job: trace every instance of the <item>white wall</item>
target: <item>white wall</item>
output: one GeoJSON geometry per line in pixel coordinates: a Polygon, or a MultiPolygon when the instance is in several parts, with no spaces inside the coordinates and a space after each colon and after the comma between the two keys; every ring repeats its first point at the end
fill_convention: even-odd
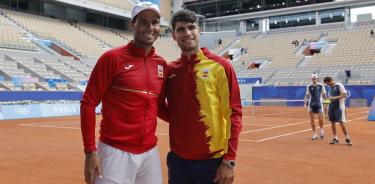
{"type": "Polygon", "coordinates": [[[375,6],[371,6],[367,7],[353,8],[351,8],[350,13],[351,13],[350,17],[351,23],[353,23],[357,22],[357,16],[363,14],[370,14],[372,15],[372,19],[375,20],[375,6]]]}

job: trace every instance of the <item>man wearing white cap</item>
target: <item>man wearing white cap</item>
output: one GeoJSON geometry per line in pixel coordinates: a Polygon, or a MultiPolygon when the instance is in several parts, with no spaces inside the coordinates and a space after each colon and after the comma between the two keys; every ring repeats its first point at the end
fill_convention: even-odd
{"type": "Polygon", "coordinates": [[[308,85],[306,89],[305,101],[305,105],[308,106],[308,110],[310,115],[311,122],[311,126],[313,133],[312,140],[317,140],[318,138],[316,131],[316,128],[314,120],[315,120],[315,114],[319,115],[318,116],[320,129],[320,138],[322,139],[324,138],[324,134],[323,125],[324,124],[323,119],[323,97],[325,101],[326,97],[327,99],[326,92],[324,85],[320,83],[318,83],[318,75],[314,73],[311,77],[312,84],[308,85]]]}
{"type": "Polygon", "coordinates": [[[143,2],[138,4],[133,8],[131,21],[129,25],[133,32],[134,39],[126,45],[108,51],[101,56],[93,70],[81,102],[81,127],[84,146],[85,158],[84,173],[86,184],[162,184],[162,179],[161,165],[158,150],[156,146],[157,138],[155,134],[157,122],[157,105],[163,90],[166,73],[166,61],[156,53],[152,45],[159,35],[160,29],[160,12],[158,6],[148,2],[143,2]],[[102,101],[102,119],[100,125],[98,148],[96,147],[95,134],[95,126],[96,122],[95,107],[102,101]]]}

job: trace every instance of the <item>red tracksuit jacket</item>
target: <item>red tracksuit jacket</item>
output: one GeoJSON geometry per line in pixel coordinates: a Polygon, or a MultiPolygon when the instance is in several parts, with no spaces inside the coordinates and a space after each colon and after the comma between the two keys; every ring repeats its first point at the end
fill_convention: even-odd
{"type": "Polygon", "coordinates": [[[131,42],[125,46],[113,49],[103,54],[99,59],[91,74],[89,81],[81,102],[81,126],[85,152],[91,152],[96,150],[95,135],[95,108],[102,101],[102,120],[100,124],[100,141],[119,149],[136,154],[142,153],[151,149],[156,146],[157,138],[155,134],[157,122],[157,105],[160,98],[158,97],[162,90],[166,76],[166,63],[164,59],[156,54],[154,48],[146,57],[144,48],[137,48],[133,42],[131,42]]]}

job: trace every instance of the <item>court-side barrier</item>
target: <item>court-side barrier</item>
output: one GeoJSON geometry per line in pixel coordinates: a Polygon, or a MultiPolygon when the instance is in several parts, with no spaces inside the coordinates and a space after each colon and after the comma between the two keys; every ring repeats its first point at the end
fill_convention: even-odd
{"type": "MultiPolygon", "coordinates": [[[[80,103],[78,102],[76,103],[65,103],[43,104],[34,104],[12,105],[0,105],[0,120],[15,119],[34,118],[49,117],[64,116],[79,115],[80,113],[80,103]]],[[[101,105],[96,108],[96,113],[100,113],[101,109],[101,105]]]]}
{"type": "Polygon", "coordinates": [[[13,101],[20,101],[27,100],[34,101],[55,100],[66,100],[77,101],[81,100],[83,92],[69,91],[0,91],[0,102],[13,101]]]}
{"type": "Polygon", "coordinates": [[[374,99],[373,99],[371,107],[369,111],[368,118],[369,121],[375,121],[375,96],[374,99]]]}

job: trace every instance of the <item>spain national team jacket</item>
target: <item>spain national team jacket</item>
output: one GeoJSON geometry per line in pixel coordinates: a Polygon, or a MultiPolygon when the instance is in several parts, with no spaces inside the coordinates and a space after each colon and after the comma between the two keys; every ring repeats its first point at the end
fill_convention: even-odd
{"type": "Polygon", "coordinates": [[[239,89],[236,77],[233,69],[229,61],[211,53],[206,49],[202,49],[199,53],[195,55],[189,60],[184,56],[173,62],[168,65],[168,77],[166,87],[166,96],[168,104],[168,109],[160,108],[160,117],[170,122],[169,129],[171,150],[184,159],[193,160],[202,160],[223,157],[227,160],[233,160],[235,159],[239,136],[242,126],[242,110],[239,89]]]}
{"type": "Polygon", "coordinates": [[[100,140],[105,143],[119,149],[136,154],[141,153],[153,148],[156,144],[158,138],[155,136],[157,117],[158,97],[162,90],[166,76],[166,63],[164,59],[156,54],[153,48],[146,57],[144,48],[137,48],[133,42],[131,42],[125,46],[110,50],[101,56],[92,72],[86,89],[81,102],[81,126],[85,152],[96,151],[95,136],[95,108],[102,101],[102,119],[100,125],[100,140]]]}

